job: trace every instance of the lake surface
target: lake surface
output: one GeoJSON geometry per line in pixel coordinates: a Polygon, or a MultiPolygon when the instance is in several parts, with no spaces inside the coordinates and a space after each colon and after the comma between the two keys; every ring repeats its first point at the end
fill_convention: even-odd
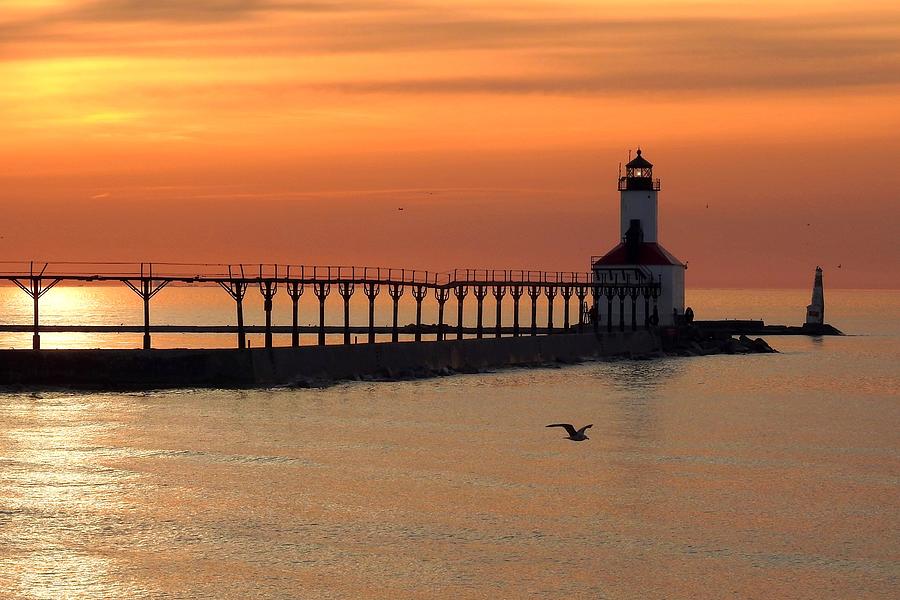
{"type": "MultiPolygon", "coordinates": [[[[391,383],[349,383],[324,389],[93,394],[54,392],[0,392],[0,598],[766,598],[896,598],[900,570],[900,292],[826,291],[829,321],[854,336],[839,338],[769,337],[781,354],[605,362],[391,383]],[[571,443],[544,424],[561,421],[593,425],[587,442],[571,443]]],[[[698,318],[745,317],[776,323],[799,323],[809,291],[696,290],[688,296],[698,318]]],[[[67,339],[73,345],[110,345],[104,340],[67,339]]]]}

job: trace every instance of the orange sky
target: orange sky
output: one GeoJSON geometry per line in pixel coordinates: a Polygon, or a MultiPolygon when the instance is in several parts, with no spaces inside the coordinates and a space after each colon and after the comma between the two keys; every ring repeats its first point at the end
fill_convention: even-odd
{"type": "Polygon", "coordinates": [[[900,9],[892,2],[769,1],[607,2],[600,0],[412,0],[0,0],[0,260],[122,260],[325,263],[429,268],[476,267],[586,270],[588,257],[613,247],[618,237],[616,166],[639,143],[662,177],[660,240],[689,266],[688,286],[807,287],[816,263],[826,267],[826,285],[837,287],[896,287],[900,273],[900,43],[900,9]]]}

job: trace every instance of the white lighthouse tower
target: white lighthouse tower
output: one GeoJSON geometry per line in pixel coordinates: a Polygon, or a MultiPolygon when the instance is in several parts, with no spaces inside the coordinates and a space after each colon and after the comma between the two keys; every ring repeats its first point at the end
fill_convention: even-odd
{"type": "MultiPolygon", "coordinates": [[[[631,283],[652,280],[659,283],[661,288],[657,302],[659,323],[663,325],[673,324],[675,313],[684,314],[684,286],[686,265],[673,256],[659,243],[658,220],[658,193],[660,189],[660,180],[653,178],[653,165],[642,156],[642,151],[638,148],[636,158],[627,163],[624,177],[620,176],[618,183],[620,195],[620,243],[593,263],[592,267],[596,280],[626,281],[631,283]]],[[[643,323],[647,316],[639,302],[636,310],[638,323],[643,323]]],[[[608,317],[615,323],[619,320],[618,303],[613,303],[613,314],[608,317]]],[[[630,313],[625,320],[630,321],[630,313]]]]}
{"type": "Polygon", "coordinates": [[[815,273],[811,302],[807,307],[806,324],[814,326],[824,324],[824,310],[823,269],[817,265],[815,273]]]}

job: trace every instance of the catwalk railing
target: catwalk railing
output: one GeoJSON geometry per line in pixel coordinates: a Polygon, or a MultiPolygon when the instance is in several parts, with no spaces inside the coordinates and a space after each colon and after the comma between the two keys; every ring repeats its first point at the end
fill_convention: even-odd
{"type": "MultiPolygon", "coordinates": [[[[237,347],[247,348],[247,333],[261,328],[244,326],[244,299],[249,287],[257,287],[263,299],[265,347],[273,347],[273,332],[285,332],[285,327],[272,324],[272,304],[279,289],[284,288],[292,303],[291,346],[300,346],[299,301],[309,287],[318,302],[317,344],[326,344],[326,335],[336,329],[325,325],[325,301],[335,288],[343,303],[343,343],[350,344],[352,332],[366,332],[368,343],[375,343],[376,333],[390,332],[393,343],[399,340],[401,329],[421,342],[423,334],[434,334],[439,341],[455,334],[457,340],[472,334],[479,338],[490,332],[495,336],[584,331],[588,324],[598,331],[601,327],[601,298],[607,298],[606,330],[613,330],[613,301],[619,304],[617,329],[626,330],[625,313],[626,299],[631,301],[631,329],[638,329],[638,298],[644,301],[642,326],[649,327],[654,321],[661,284],[641,268],[606,268],[589,272],[554,272],[521,270],[461,269],[444,272],[376,267],[245,264],[17,262],[0,262],[0,280],[9,280],[31,297],[33,308],[33,349],[40,349],[40,299],[59,283],[119,282],[124,284],[143,300],[143,349],[151,349],[151,330],[180,331],[230,332],[232,328],[151,326],[150,312],[151,300],[168,285],[218,285],[236,302],[237,347]],[[361,328],[350,324],[350,299],[360,286],[368,301],[368,325],[361,328]],[[411,331],[398,325],[398,303],[408,288],[416,304],[416,322],[411,331]],[[392,301],[392,321],[390,327],[376,326],[374,306],[383,286],[392,301]],[[436,326],[422,323],[422,304],[431,292],[438,306],[436,326]],[[476,301],[476,327],[464,327],[464,300],[471,292],[476,301]],[[496,312],[494,326],[489,330],[484,324],[484,300],[489,294],[494,297],[496,312]],[[508,293],[514,304],[512,328],[502,325],[502,304],[508,293]],[[531,302],[531,324],[520,324],[520,300],[527,295],[531,302]],[[445,306],[452,296],[457,300],[456,325],[445,323],[445,306]],[[547,300],[546,326],[538,327],[537,304],[542,294],[547,300]],[[554,300],[558,295],[563,299],[563,327],[554,325],[554,300]],[[573,295],[578,303],[575,323],[570,318],[570,306],[573,295]],[[588,296],[594,302],[589,309],[588,296]]],[[[134,326],[93,326],[90,331],[127,332],[136,330],[134,326]]],[[[0,331],[24,331],[25,325],[0,325],[0,331]]],[[[42,328],[46,331],[58,331],[62,326],[57,326],[42,328]]]]}

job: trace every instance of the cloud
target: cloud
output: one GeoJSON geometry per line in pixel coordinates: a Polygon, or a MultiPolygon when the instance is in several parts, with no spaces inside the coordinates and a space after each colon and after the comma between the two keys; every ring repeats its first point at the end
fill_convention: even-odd
{"type": "MultiPolygon", "coordinates": [[[[91,0],[42,14],[36,17],[25,17],[0,23],[0,46],[12,44],[27,45],[31,43],[37,45],[45,41],[62,42],[55,47],[77,53],[80,46],[94,52],[103,50],[94,43],[96,31],[84,27],[114,23],[133,23],[162,22],[191,26],[244,21],[268,13],[281,13],[292,15],[339,13],[393,9],[401,7],[402,3],[383,3],[376,0],[213,0],[91,0]]],[[[118,44],[120,51],[142,42],[142,36],[121,37],[107,36],[111,43],[118,44]]],[[[179,31],[168,31],[170,35],[177,40],[179,31]]],[[[145,35],[154,36],[149,30],[145,35]]]]}
{"type": "MultiPolygon", "coordinates": [[[[591,17],[559,10],[554,18],[522,7],[509,14],[487,4],[481,9],[407,2],[308,0],[92,0],[37,23],[6,24],[0,34],[0,58],[75,56],[125,56],[181,59],[187,57],[199,64],[204,58],[254,60],[366,55],[366,69],[336,68],[330,82],[312,78],[298,70],[291,79],[259,83],[259,89],[300,90],[315,88],[346,94],[538,94],[587,95],[706,91],[808,90],[865,86],[892,86],[900,83],[900,12],[865,10],[799,17],[738,18],[715,16],[647,17],[591,17]],[[423,56],[415,70],[397,57],[423,56]],[[166,21],[166,27],[138,26],[145,21],[166,21]],[[137,23],[131,27],[108,27],[110,22],[137,23]],[[422,66],[433,59],[438,76],[422,66]],[[473,56],[470,62],[458,60],[460,52],[473,56]],[[277,19],[253,19],[262,15],[278,15],[277,19]]],[[[244,85],[239,81],[205,81],[210,86],[244,85]]]]}
{"type": "Polygon", "coordinates": [[[588,74],[570,77],[488,77],[384,80],[360,82],[343,82],[308,87],[348,94],[489,94],[512,95],[537,94],[571,96],[618,95],[639,93],[648,94],[692,92],[733,92],[799,90],[808,90],[865,86],[891,86],[900,84],[900,72],[884,73],[860,70],[848,68],[813,71],[785,69],[780,72],[738,73],[711,73],[670,70],[666,72],[643,71],[641,76],[629,76],[621,74],[588,74]]]}
{"type": "Polygon", "coordinates": [[[224,21],[241,18],[257,13],[274,11],[297,12],[335,12],[359,8],[359,4],[352,2],[343,3],[325,0],[318,1],[258,0],[95,0],[63,14],[63,18],[84,21],[148,21],[205,22],[224,21]]]}
{"type": "Polygon", "coordinates": [[[477,68],[443,77],[419,76],[372,78],[337,82],[327,87],[343,93],[450,94],[537,94],[584,95],[706,91],[719,92],[803,90],[865,86],[893,86],[900,83],[900,19],[859,12],[852,15],[837,15],[807,20],[792,18],[745,19],[725,18],[694,18],[527,21],[486,19],[473,21],[424,23],[412,28],[396,21],[385,25],[376,37],[371,33],[340,38],[336,50],[372,51],[481,49],[514,57],[521,68],[520,74],[503,68],[487,75],[477,68]]]}
{"type": "Polygon", "coordinates": [[[262,0],[147,0],[96,0],[68,12],[65,16],[72,20],[93,21],[134,21],[149,20],[194,21],[213,21],[233,19],[264,9],[269,3],[262,0]]]}

